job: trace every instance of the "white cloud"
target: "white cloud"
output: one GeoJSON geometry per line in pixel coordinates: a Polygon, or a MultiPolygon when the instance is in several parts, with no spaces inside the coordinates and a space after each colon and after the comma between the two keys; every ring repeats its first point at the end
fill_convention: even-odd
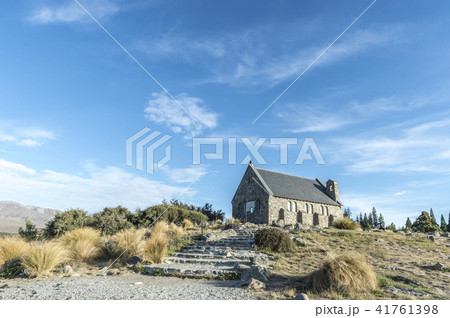
{"type": "Polygon", "coordinates": [[[394,196],[400,196],[404,195],[408,193],[408,191],[404,191],[406,190],[402,191],[401,191],[394,193],[394,196]]]}
{"type": "MultiPolygon", "coordinates": [[[[173,186],[157,181],[138,176],[117,167],[98,168],[91,166],[84,172],[84,176],[74,175],[47,170],[40,172],[20,164],[0,159],[0,200],[11,200],[34,205],[55,208],[62,210],[73,207],[78,207],[94,212],[108,206],[122,205],[132,209],[159,203],[164,199],[177,198],[186,189],[183,187],[173,186]]],[[[190,189],[183,198],[192,196],[196,192],[190,189]]]]}
{"type": "Polygon", "coordinates": [[[219,114],[218,114],[204,106],[201,99],[183,94],[176,96],[177,101],[181,104],[198,123],[198,124],[172,99],[163,93],[153,93],[152,98],[148,101],[148,105],[145,109],[145,115],[147,119],[156,123],[167,125],[170,129],[176,133],[184,132],[189,137],[194,136],[200,133],[205,129],[212,129],[217,126],[219,114]]]}
{"type": "Polygon", "coordinates": [[[55,136],[53,132],[37,127],[17,128],[15,124],[3,122],[0,122],[0,142],[8,142],[13,143],[20,146],[35,147],[41,146],[45,141],[50,140],[54,140],[55,136]]]}
{"type": "Polygon", "coordinates": [[[192,183],[198,178],[202,176],[208,174],[205,168],[201,166],[184,168],[170,168],[166,165],[160,168],[169,178],[172,182],[183,183],[192,183]]]}
{"type": "MultiPolygon", "coordinates": [[[[34,11],[27,19],[30,22],[38,24],[44,24],[65,23],[90,21],[90,19],[84,11],[73,1],[66,1],[66,4],[55,7],[45,6],[34,11]]],[[[92,15],[98,19],[104,18],[112,15],[118,12],[119,10],[118,6],[113,1],[107,0],[92,0],[88,2],[83,1],[79,1],[92,15]]]]}

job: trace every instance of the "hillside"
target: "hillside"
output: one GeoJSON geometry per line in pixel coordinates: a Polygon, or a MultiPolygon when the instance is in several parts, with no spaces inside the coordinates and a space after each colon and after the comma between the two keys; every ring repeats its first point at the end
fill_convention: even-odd
{"type": "Polygon", "coordinates": [[[19,227],[24,227],[25,221],[30,217],[32,221],[38,228],[44,227],[45,223],[49,220],[55,215],[58,210],[33,206],[23,205],[19,203],[10,201],[0,201],[0,232],[7,232],[12,233],[17,232],[19,227]]]}

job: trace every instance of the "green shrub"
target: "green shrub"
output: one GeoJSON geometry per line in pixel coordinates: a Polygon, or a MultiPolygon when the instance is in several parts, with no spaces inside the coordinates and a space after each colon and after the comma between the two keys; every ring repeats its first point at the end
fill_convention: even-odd
{"type": "Polygon", "coordinates": [[[92,226],[99,230],[105,235],[113,235],[118,232],[127,229],[131,228],[133,225],[132,221],[134,216],[129,210],[121,206],[118,206],[114,208],[104,208],[103,211],[97,213],[93,215],[93,219],[92,226]]]}
{"type": "Polygon", "coordinates": [[[38,237],[38,230],[37,230],[35,225],[33,224],[32,223],[31,218],[28,218],[25,224],[25,228],[24,230],[21,226],[18,231],[18,232],[21,237],[28,241],[33,241],[37,239],[38,237]]]}
{"type": "Polygon", "coordinates": [[[136,225],[143,227],[147,227],[152,224],[156,221],[166,221],[169,223],[182,224],[185,219],[186,219],[196,224],[207,221],[208,217],[200,212],[186,208],[182,206],[172,206],[165,204],[155,205],[144,210],[138,210],[136,215],[137,223],[136,225]]]}
{"type": "Polygon", "coordinates": [[[441,231],[440,227],[434,222],[433,223],[431,216],[427,213],[429,212],[422,211],[421,214],[412,225],[412,230],[416,232],[420,232],[424,233],[428,232],[441,231]]]}
{"type": "Polygon", "coordinates": [[[257,231],[255,235],[255,243],[258,247],[263,249],[267,249],[274,252],[289,252],[294,251],[295,247],[294,243],[290,240],[290,235],[284,231],[280,229],[274,228],[265,228],[257,231]]]}
{"type": "Polygon", "coordinates": [[[46,225],[45,230],[45,234],[50,237],[59,236],[66,232],[91,225],[92,221],[92,217],[88,216],[86,211],[79,209],[71,209],[64,212],[57,213],[46,225]]]}

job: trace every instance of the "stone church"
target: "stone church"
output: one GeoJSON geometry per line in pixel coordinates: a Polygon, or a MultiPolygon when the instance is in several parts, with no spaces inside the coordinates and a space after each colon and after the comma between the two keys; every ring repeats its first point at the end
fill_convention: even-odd
{"type": "Polygon", "coordinates": [[[335,219],[343,216],[343,206],[339,199],[337,182],[329,179],[325,184],[319,179],[309,179],[254,167],[250,162],[232,200],[232,216],[242,222],[249,222],[259,224],[295,225],[297,222],[302,225],[325,227],[329,226],[335,219]]]}

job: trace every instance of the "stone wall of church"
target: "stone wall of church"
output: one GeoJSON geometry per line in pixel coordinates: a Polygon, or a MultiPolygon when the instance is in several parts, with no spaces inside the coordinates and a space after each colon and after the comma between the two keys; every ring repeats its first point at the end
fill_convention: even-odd
{"type": "Polygon", "coordinates": [[[269,211],[268,224],[293,225],[297,223],[304,225],[311,226],[328,227],[333,221],[335,219],[343,216],[342,207],[333,205],[322,204],[311,202],[282,198],[273,196],[270,196],[268,201],[269,207],[269,211]]]}

